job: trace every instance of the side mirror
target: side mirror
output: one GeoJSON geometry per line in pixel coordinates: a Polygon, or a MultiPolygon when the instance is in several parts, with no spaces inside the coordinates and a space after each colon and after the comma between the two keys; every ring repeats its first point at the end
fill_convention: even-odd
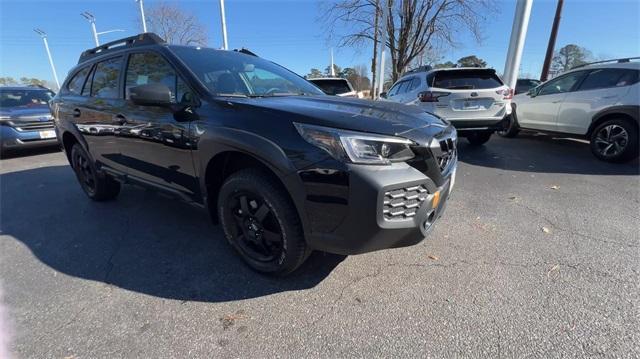
{"type": "Polygon", "coordinates": [[[384,92],[380,93],[380,98],[388,99],[387,98],[387,92],[384,92]]]}
{"type": "Polygon", "coordinates": [[[527,95],[531,97],[535,97],[537,94],[537,88],[534,88],[530,89],[527,93],[527,95]]]}
{"type": "Polygon", "coordinates": [[[171,90],[165,85],[155,83],[157,84],[147,84],[129,88],[129,98],[134,104],[144,106],[161,106],[163,107],[170,106],[172,102],[171,90]]]}

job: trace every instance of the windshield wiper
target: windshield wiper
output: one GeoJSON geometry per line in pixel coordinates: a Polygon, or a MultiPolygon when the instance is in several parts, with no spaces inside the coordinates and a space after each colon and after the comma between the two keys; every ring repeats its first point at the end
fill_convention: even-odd
{"type": "Polygon", "coordinates": [[[217,93],[213,95],[217,97],[231,97],[240,98],[244,98],[251,97],[243,94],[224,93],[217,93]]]}
{"type": "Polygon", "coordinates": [[[284,93],[264,94],[252,94],[247,96],[250,98],[259,98],[274,97],[278,97],[299,96],[307,96],[312,95],[309,93],[301,92],[299,93],[284,93]]]}

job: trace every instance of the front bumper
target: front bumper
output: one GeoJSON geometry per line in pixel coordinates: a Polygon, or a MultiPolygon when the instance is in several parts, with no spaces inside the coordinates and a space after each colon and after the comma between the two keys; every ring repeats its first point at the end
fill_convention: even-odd
{"type": "Polygon", "coordinates": [[[0,128],[0,145],[3,150],[23,149],[39,147],[54,146],[58,144],[58,141],[53,128],[42,130],[27,131],[25,130],[21,131],[9,126],[2,125],[0,128]],[[46,132],[48,136],[55,136],[53,137],[43,138],[44,136],[40,133],[43,133],[46,132]]]}
{"type": "MultiPolygon", "coordinates": [[[[456,162],[448,168],[444,183],[439,186],[422,172],[406,163],[398,163],[387,166],[348,165],[349,187],[346,204],[348,205],[340,223],[328,233],[311,233],[306,237],[310,246],[315,249],[338,254],[357,254],[390,248],[402,247],[416,244],[422,241],[432,229],[434,223],[443,214],[455,178],[456,162]]],[[[316,216],[323,212],[316,210],[316,216]]]]}

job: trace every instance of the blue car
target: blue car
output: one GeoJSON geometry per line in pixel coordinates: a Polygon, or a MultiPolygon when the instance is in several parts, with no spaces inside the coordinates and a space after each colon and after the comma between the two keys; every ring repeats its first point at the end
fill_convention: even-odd
{"type": "Polygon", "coordinates": [[[4,155],[10,151],[26,148],[57,145],[58,143],[48,103],[55,95],[50,89],[35,87],[0,87],[0,154],[4,155]]]}

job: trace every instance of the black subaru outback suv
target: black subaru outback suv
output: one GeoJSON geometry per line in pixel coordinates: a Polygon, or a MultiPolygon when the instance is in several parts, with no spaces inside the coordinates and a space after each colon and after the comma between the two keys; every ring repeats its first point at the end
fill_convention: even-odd
{"type": "Polygon", "coordinates": [[[246,51],[227,51],[204,48],[168,45],[155,34],[147,33],[113,42],[84,52],[52,103],[56,133],[83,190],[94,201],[115,199],[123,182],[154,188],[208,209],[214,221],[219,221],[230,244],[253,269],[264,273],[285,274],[297,268],[312,250],[352,254],[415,244],[422,240],[442,213],[454,181],[457,161],[455,129],[445,122],[414,107],[397,104],[326,96],[318,88],[286,69],[246,51]]]}

